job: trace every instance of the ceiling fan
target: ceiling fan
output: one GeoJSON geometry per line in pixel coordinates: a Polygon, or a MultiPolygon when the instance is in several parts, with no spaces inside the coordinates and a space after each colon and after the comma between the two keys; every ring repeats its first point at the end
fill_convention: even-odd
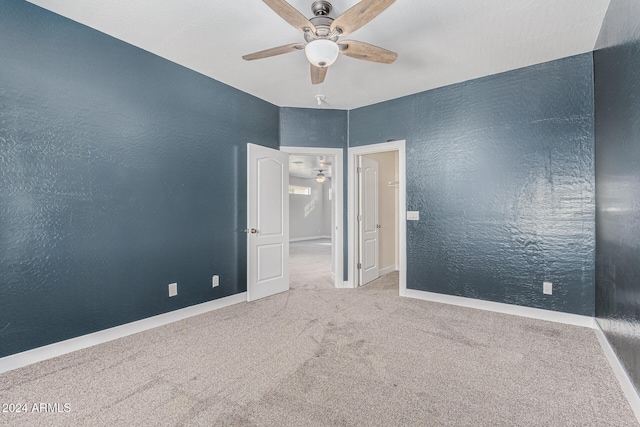
{"type": "Polygon", "coordinates": [[[324,81],[328,67],[334,63],[340,53],[353,58],[375,62],[389,64],[395,61],[397,54],[393,52],[373,45],[358,41],[350,40],[339,41],[339,38],[355,31],[373,19],[391,5],[396,0],[362,0],[337,18],[333,20],[329,15],[333,6],[327,1],[314,1],[311,7],[314,17],[307,19],[296,9],[284,0],[262,0],[286,21],[303,32],[306,43],[294,43],[268,49],[246,55],[241,58],[250,61],[305,49],[305,53],[311,65],[311,78],[312,84],[318,84],[324,81]]]}

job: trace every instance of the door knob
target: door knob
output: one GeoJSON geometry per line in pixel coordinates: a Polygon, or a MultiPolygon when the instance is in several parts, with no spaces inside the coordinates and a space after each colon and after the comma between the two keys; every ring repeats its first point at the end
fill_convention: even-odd
{"type": "Polygon", "coordinates": [[[252,229],[245,229],[244,232],[247,233],[253,234],[257,234],[259,232],[254,228],[250,228],[252,229]]]}

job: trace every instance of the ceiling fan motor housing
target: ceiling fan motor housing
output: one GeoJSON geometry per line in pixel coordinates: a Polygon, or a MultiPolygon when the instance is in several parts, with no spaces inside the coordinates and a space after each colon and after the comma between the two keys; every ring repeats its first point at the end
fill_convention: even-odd
{"type": "Polygon", "coordinates": [[[332,5],[326,1],[317,1],[312,4],[312,10],[315,16],[309,19],[309,20],[316,29],[315,33],[306,30],[304,33],[305,40],[308,42],[319,39],[326,39],[334,41],[337,41],[339,34],[332,34],[330,27],[334,20],[334,19],[328,16],[332,9],[332,5]]]}
{"type": "Polygon", "coordinates": [[[311,8],[314,15],[315,16],[328,16],[332,9],[332,4],[327,1],[316,1],[312,4],[311,8]]]}

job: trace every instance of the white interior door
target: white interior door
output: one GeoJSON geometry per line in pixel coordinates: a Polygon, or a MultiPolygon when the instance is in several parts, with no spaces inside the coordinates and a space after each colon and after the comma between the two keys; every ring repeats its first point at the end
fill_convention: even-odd
{"type": "Polygon", "coordinates": [[[248,193],[247,208],[248,212],[247,233],[247,300],[251,301],[288,290],[289,286],[289,202],[288,191],[289,179],[288,154],[272,149],[248,143],[248,193]]]}
{"type": "Polygon", "coordinates": [[[361,286],[379,277],[379,248],[378,231],[379,227],[378,216],[378,163],[374,160],[367,158],[363,156],[359,156],[359,234],[360,238],[359,247],[359,270],[360,274],[359,283],[361,286]]]}

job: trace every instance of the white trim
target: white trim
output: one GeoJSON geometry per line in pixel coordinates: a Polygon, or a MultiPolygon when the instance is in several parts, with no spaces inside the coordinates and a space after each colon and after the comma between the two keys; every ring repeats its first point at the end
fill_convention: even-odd
{"type": "Polygon", "coordinates": [[[596,336],[605,355],[626,397],[628,402],[638,421],[640,424],[640,397],[628,375],[610,344],[596,319],[593,326],[596,336]]]}
{"type": "Polygon", "coordinates": [[[169,312],[100,331],[59,342],[12,355],[0,358],[0,373],[5,372],[93,346],[161,326],[242,302],[246,302],[247,294],[244,292],[226,297],[169,312]]]}
{"type": "Polygon", "coordinates": [[[399,272],[399,296],[405,296],[407,290],[406,285],[406,267],[407,263],[406,242],[406,140],[400,140],[348,148],[348,231],[348,258],[350,266],[347,285],[352,288],[357,287],[357,276],[355,267],[358,263],[356,250],[357,244],[356,216],[357,212],[356,199],[357,190],[356,165],[357,156],[367,154],[391,151],[398,151],[398,172],[399,176],[398,199],[399,218],[398,223],[399,264],[396,268],[399,272]]]}
{"type": "Polygon", "coordinates": [[[308,236],[310,237],[306,237],[290,238],[289,241],[292,242],[296,242],[313,240],[324,239],[329,239],[332,237],[330,236],[308,236]]]}
{"type": "Polygon", "coordinates": [[[380,269],[379,270],[379,276],[382,276],[387,274],[398,270],[396,266],[394,265],[393,265],[380,269]]]}
{"type": "Polygon", "coordinates": [[[343,258],[344,246],[343,232],[344,228],[343,219],[343,148],[305,147],[280,146],[280,151],[286,152],[290,154],[317,155],[334,156],[334,167],[332,172],[333,194],[335,202],[335,208],[333,213],[337,230],[334,229],[336,237],[333,247],[335,271],[335,288],[342,288],[344,284],[342,281],[344,274],[343,258]]]}
{"type": "Polygon", "coordinates": [[[591,328],[593,327],[594,321],[592,317],[529,307],[495,302],[429,292],[410,289],[406,289],[406,296],[412,298],[453,305],[525,317],[591,328]]]}

